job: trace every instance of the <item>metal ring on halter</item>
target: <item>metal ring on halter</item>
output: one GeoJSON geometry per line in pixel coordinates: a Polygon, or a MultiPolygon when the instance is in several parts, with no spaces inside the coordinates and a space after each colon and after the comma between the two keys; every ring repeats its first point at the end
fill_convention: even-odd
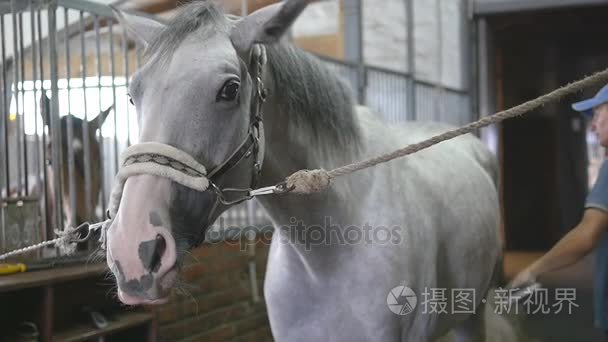
{"type": "Polygon", "coordinates": [[[92,233],[92,229],[89,229],[90,225],[90,223],[86,222],[75,228],[71,234],[77,235],[75,234],[80,230],[86,227],[87,233],[84,237],[77,239],[72,238],[70,241],[72,243],[82,243],[88,241],[90,238],[92,233]]]}
{"type": "Polygon", "coordinates": [[[231,206],[239,203],[244,201],[252,199],[251,193],[252,189],[249,188],[245,189],[237,189],[231,188],[221,189],[216,185],[212,182],[210,182],[210,188],[217,194],[219,202],[227,206],[231,206]],[[224,192],[242,193],[246,193],[247,195],[235,200],[230,200],[232,201],[227,200],[225,196],[224,192]]]}
{"type": "Polygon", "coordinates": [[[226,188],[222,190],[222,195],[225,193],[243,193],[247,194],[241,197],[241,198],[229,201],[225,197],[221,196],[220,201],[225,205],[234,205],[253,198],[254,196],[250,195],[253,190],[251,188],[243,189],[230,188],[226,188]]]}
{"type": "Polygon", "coordinates": [[[296,186],[294,185],[293,185],[290,187],[287,186],[287,181],[282,181],[284,182],[279,183],[275,186],[276,188],[275,194],[285,194],[295,190],[296,186]]]}

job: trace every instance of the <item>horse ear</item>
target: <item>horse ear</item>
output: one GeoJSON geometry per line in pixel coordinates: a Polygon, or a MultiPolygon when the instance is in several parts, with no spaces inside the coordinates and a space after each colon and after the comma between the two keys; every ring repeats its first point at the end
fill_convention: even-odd
{"type": "Polygon", "coordinates": [[[98,116],[93,119],[89,121],[89,127],[94,131],[95,131],[101,127],[107,118],[109,114],[112,110],[114,106],[112,105],[105,110],[100,112],[98,116]]]}
{"type": "Polygon", "coordinates": [[[306,7],[310,0],[288,0],[259,9],[236,23],[231,32],[231,40],[238,52],[248,52],[254,44],[270,44],[278,42],[280,39],[306,7]]]}
{"type": "Polygon", "coordinates": [[[115,16],[119,23],[135,41],[145,47],[167,26],[165,24],[157,20],[144,16],[135,14],[131,14],[124,11],[120,10],[113,6],[110,6],[115,16]]]}

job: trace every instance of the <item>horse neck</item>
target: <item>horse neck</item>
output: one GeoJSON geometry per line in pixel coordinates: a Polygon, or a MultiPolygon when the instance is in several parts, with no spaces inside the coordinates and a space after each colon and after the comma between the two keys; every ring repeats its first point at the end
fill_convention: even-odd
{"type": "MultiPolygon", "coordinates": [[[[312,79],[304,80],[293,79],[288,86],[275,83],[276,77],[269,76],[274,72],[271,62],[265,73],[264,80],[270,95],[263,109],[264,123],[266,134],[264,167],[262,171],[261,184],[276,184],[298,170],[323,168],[328,169],[341,166],[359,157],[358,125],[354,127],[354,109],[351,103],[348,108],[339,109],[340,113],[323,113],[327,115],[339,115],[350,116],[346,119],[352,120],[348,130],[342,131],[339,126],[334,129],[320,129],[301,121],[307,117],[301,113],[288,112],[288,109],[298,107],[292,104],[286,103],[293,94],[309,94],[312,79]],[[343,136],[351,136],[350,140],[340,146],[336,146],[336,136],[341,140],[343,136]],[[285,93],[286,88],[291,94],[285,93]]],[[[300,196],[294,195],[264,197],[259,199],[276,224],[287,225],[293,224],[295,218],[307,225],[325,225],[329,216],[333,222],[343,222],[352,216],[352,210],[345,199],[348,195],[348,182],[340,182],[340,184],[335,184],[321,194],[300,196]]],[[[317,84],[320,93],[324,93],[323,84],[317,84]]],[[[310,58],[301,54],[298,58],[310,58]]],[[[337,90],[334,86],[333,90],[325,89],[329,92],[337,90]]],[[[313,114],[311,119],[315,119],[313,114]]]]}

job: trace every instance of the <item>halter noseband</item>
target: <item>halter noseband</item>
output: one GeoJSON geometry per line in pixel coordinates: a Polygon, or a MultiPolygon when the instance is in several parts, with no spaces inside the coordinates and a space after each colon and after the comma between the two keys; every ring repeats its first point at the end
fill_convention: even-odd
{"type": "Polygon", "coordinates": [[[147,174],[168,178],[184,186],[199,191],[212,190],[218,197],[219,202],[227,206],[231,206],[261,195],[287,192],[287,187],[283,184],[276,186],[254,190],[258,183],[264,157],[264,146],[265,142],[262,115],[262,107],[266,99],[267,93],[262,80],[264,66],[267,61],[265,47],[261,45],[255,45],[251,52],[249,70],[252,81],[252,92],[250,112],[250,121],[247,135],[243,141],[227,159],[208,173],[205,167],[184,151],[168,145],[156,142],[147,142],[133,145],[127,148],[121,156],[120,166],[110,200],[108,215],[110,220],[115,217],[119,207],[125,183],[129,176],[147,174]],[[223,189],[216,185],[218,178],[230,171],[244,160],[252,157],[254,161],[250,188],[244,189],[227,188],[223,189]],[[240,195],[235,198],[229,199],[227,193],[240,195]]]}

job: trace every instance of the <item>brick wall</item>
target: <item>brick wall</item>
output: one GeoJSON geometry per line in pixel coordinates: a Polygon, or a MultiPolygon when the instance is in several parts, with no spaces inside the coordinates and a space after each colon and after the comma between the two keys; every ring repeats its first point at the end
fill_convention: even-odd
{"type": "Polygon", "coordinates": [[[181,275],[182,280],[179,286],[178,293],[168,304],[151,309],[157,314],[159,341],[271,341],[272,338],[264,304],[262,283],[266,266],[269,244],[268,240],[259,239],[255,245],[255,257],[251,256],[239,242],[225,242],[205,245],[192,251],[192,255],[188,256],[181,275]],[[259,303],[254,303],[250,281],[249,260],[256,260],[257,280],[260,298],[259,303]]]}

